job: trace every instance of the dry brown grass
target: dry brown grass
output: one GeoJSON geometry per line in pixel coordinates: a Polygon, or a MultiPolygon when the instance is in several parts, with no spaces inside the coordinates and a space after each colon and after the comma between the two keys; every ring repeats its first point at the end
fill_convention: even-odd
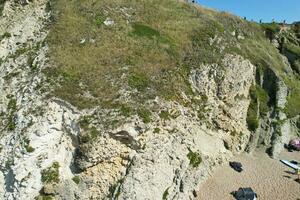
{"type": "Polygon", "coordinates": [[[239,43],[242,47],[238,49],[230,44],[224,52],[240,54],[249,59],[256,65],[263,65],[273,68],[286,80],[286,75],[284,71],[282,60],[277,50],[264,38],[262,29],[259,25],[245,21],[228,13],[223,12],[219,13],[202,7],[184,3],[177,0],[105,0],[97,1],[83,0],[73,1],[55,0],[53,7],[54,21],[48,39],[53,67],[46,72],[54,80],[60,80],[54,94],[70,102],[80,108],[86,108],[98,105],[104,106],[121,105],[116,103],[120,96],[120,89],[137,89],[139,92],[131,98],[142,104],[144,100],[158,96],[179,101],[181,92],[192,94],[187,80],[189,71],[193,67],[199,67],[202,62],[215,63],[224,55],[218,53],[215,48],[209,45],[209,37],[216,35],[220,36],[229,44],[239,43]],[[246,40],[239,41],[230,34],[234,29],[245,34],[246,40]],[[104,26],[103,21],[108,18],[113,19],[115,23],[113,26],[104,26]],[[86,42],[81,44],[82,39],[86,42]]]}
{"type": "MultiPolygon", "coordinates": [[[[53,6],[55,21],[50,32],[48,40],[51,50],[51,57],[56,67],[49,70],[48,74],[56,76],[62,76],[61,86],[56,89],[55,94],[82,108],[86,107],[88,102],[92,105],[100,103],[105,99],[109,101],[117,98],[118,94],[118,89],[127,84],[127,79],[121,79],[122,74],[141,74],[146,76],[151,81],[151,85],[154,97],[160,89],[155,87],[162,87],[160,79],[168,75],[170,71],[177,70],[184,54],[183,52],[184,48],[189,42],[189,32],[193,29],[200,25],[197,17],[200,13],[194,8],[187,4],[180,4],[176,1],[160,1],[156,0],[148,1],[139,1],[119,0],[109,1],[107,0],[95,2],[83,0],[79,1],[70,1],[56,0],[53,6]],[[133,23],[139,23],[159,32],[159,36],[151,37],[146,37],[133,34],[133,23]],[[113,19],[116,24],[113,26],[105,26],[102,21],[108,18],[113,19]],[[83,93],[89,92],[94,98],[87,98],[83,93]],[[82,39],[87,41],[83,44],[79,44],[82,39]],[[126,12],[132,17],[126,17],[126,12]]],[[[170,84],[170,89],[174,88],[172,84],[167,81],[163,84],[170,84]]],[[[166,78],[170,81],[170,76],[166,78]]]]}

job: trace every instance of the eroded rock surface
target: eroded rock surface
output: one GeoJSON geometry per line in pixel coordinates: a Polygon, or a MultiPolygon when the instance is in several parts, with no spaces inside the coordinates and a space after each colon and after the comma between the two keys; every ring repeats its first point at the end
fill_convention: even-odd
{"type": "MultiPolygon", "coordinates": [[[[79,110],[67,102],[52,95],[53,83],[45,74],[45,69],[53,67],[48,55],[49,51],[46,40],[51,16],[48,0],[32,1],[6,1],[0,23],[0,107],[0,199],[8,200],[19,199],[25,200],[51,198],[64,200],[83,199],[193,199],[199,186],[213,171],[215,167],[227,161],[232,155],[244,151],[246,147],[251,151],[261,144],[271,147],[271,154],[275,157],[297,130],[297,117],[290,120],[284,111],[288,100],[289,90],[281,76],[269,68],[259,77],[257,67],[242,56],[234,54],[225,54],[220,61],[213,64],[202,64],[189,70],[187,82],[194,96],[189,95],[182,91],[181,96],[183,103],[157,96],[146,101],[143,106],[149,108],[151,116],[149,120],[137,113],[121,117],[118,109],[98,107],[79,110]],[[259,122],[258,128],[250,133],[247,123],[247,116],[251,99],[250,88],[257,84],[269,93],[272,105],[264,117],[257,115],[259,122]]],[[[210,46],[216,45],[218,53],[223,52],[236,40],[245,40],[248,34],[240,31],[231,31],[229,40],[216,35],[208,39],[210,46]]],[[[125,84],[120,91],[120,100],[127,102],[131,101],[130,96],[139,93],[138,89],[130,91],[125,84]]],[[[119,22],[109,18],[104,18],[102,24],[107,28],[115,28],[119,22]]],[[[285,64],[284,69],[287,74],[292,74],[293,70],[284,57],[285,64]]],[[[96,42],[92,39],[78,38],[80,45],[96,42]]],[[[127,18],[131,18],[124,7],[120,10],[127,18]]],[[[123,74],[121,79],[127,79],[127,75],[123,74]]],[[[160,35],[148,27],[156,36],[160,35]]],[[[124,66],[125,72],[129,68],[124,66]]],[[[92,95],[87,92],[83,95],[92,95]]]]}

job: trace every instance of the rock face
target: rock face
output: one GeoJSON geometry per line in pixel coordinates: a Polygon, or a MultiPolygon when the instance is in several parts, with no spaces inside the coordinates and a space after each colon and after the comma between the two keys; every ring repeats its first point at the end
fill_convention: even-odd
{"type": "Polygon", "coordinates": [[[47,34],[47,29],[45,29],[49,15],[45,10],[46,1],[37,1],[26,6],[18,5],[12,1],[6,3],[4,13],[0,20],[0,32],[9,32],[10,36],[2,39],[0,46],[1,71],[0,76],[0,85],[1,95],[0,100],[1,124],[0,141],[1,149],[0,154],[1,166],[0,186],[1,190],[0,199],[33,199],[38,196],[43,184],[41,180],[42,170],[52,165],[53,162],[59,162],[60,181],[69,180],[73,177],[70,167],[72,161],[74,150],[74,143],[79,130],[75,122],[80,114],[70,107],[66,107],[60,100],[52,99],[48,99],[43,91],[48,88],[46,82],[48,81],[41,75],[41,70],[47,66],[47,61],[46,57],[47,47],[43,42],[47,34]]]}
{"type": "Polygon", "coordinates": [[[207,103],[212,110],[206,118],[215,123],[219,128],[234,133],[247,132],[246,121],[247,109],[243,109],[249,107],[249,98],[248,100],[249,89],[254,80],[255,68],[250,62],[238,56],[229,55],[225,57],[221,66],[216,65],[210,66],[203,66],[199,69],[192,71],[191,80],[192,88],[199,93],[199,95],[207,98],[207,103]]]}
{"type": "Polygon", "coordinates": [[[203,106],[205,110],[210,110],[204,118],[209,122],[199,120],[196,112],[173,102],[168,102],[158,99],[148,104],[156,104],[168,111],[178,113],[176,117],[163,120],[157,116],[153,123],[146,124],[135,117],[132,121],[113,130],[108,131],[112,134],[105,133],[94,142],[90,144],[81,145],[80,152],[80,157],[77,162],[81,169],[86,170],[84,177],[90,183],[86,185],[88,193],[84,195],[90,198],[105,197],[108,193],[107,189],[112,183],[116,183],[112,189],[110,196],[114,198],[125,199],[146,199],[150,198],[159,199],[164,197],[170,199],[184,199],[188,197],[193,198],[193,192],[212,170],[213,166],[221,164],[235,152],[241,152],[247,144],[250,133],[247,128],[246,123],[247,108],[249,104],[249,89],[254,80],[254,73],[255,67],[249,62],[238,56],[227,55],[222,64],[223,68],[217,65],[209,66],[202,66],[199,70],[191,71],[190,80],[192,87],[200,100],[204,95],[207,100],[203,106]],[[201,162],[194,166],[189,155],[199,156],[201,162]],[[131,141],[131,145],[122,142],[121,136],[131,141]]]}
{"type": "MultiPolygon", "coordinates": [[[[268,69],[264,75],[260,77],[259,83],[268,91],[274,94],[269,96],[271,96],[271,109],[266,115],[266,116],[259,119],[259,125],[257,130],[251,134],[250,140],[247,147],[247,152],[252,152],[258,146],[264,145],[269,147],[269,153],[271,157],[276,158],[283,149],[285,144],[288,144],[291,139],[297,136],[298,131],[294,124],[295,119],[288,119],[287,115],[284,112],[287,103],[288,93],[289,93],[288,88],[278,75],[272,70],[268,69]]],[[[286,69],[290,72],[292,67],[287,63],[286,69]]]]}
{"type": "MultiPolygon", "coordinates": [[[[298,118],[289,119],[283,111],[287,103],[288,88],[280,76],[270,69],[258,78],[256,66],[242,56],[227,54],[216,64],[202,64],[189,72],[187,81],[193,94],[193,98],[181,92],[186,105],[196,100],[197,107],[189,107],[172,100],[168,100],[158,97],[147,100],[144,106],[154,108],[158,111],[153,113],[151,121],[147,122],[138,114],[129,116],[121,123],[112,123],[119,117],[116,110],[98,107],[80,110],[50,93],[53,88],[52,84],[43,71],[50,67],[46,39],[49,29],[49,4],[48,0],[30,1],[21,1],[6,1],[0,23],[0,55],[0,199],[10,200],[17,199],[25,200],[51,198],[64,200],[83,199],[194,199],[197,188],[213,171],[216,166],[223,163],[234,154],[244,151],[247,146],[250,152],[259,144],[269,146],[274,157],[282,150],[284,144],[297,132],[296,125],[298,118]],[[259,118],[259,125],[257,131],[249,132],[247,124],[247,115],[250,102],[250,87],[257,84],[267,91],[274,100],[272,109],[263,117],[259,118]]],[[[100,22],[108,29],[117,25],[117,21],[108,18],[100,22]]],[[[243,41],[246,36],[237,35],[235,31],[229,34],[243,41]]],[[[286,73],[293,73],[291,67],[286,65],[286,73]]],[[[86,44],[86,40],[82,38],[80,45],[86,44]]],[[[222,38],[215,37],[221,44],[222,38]]]]}

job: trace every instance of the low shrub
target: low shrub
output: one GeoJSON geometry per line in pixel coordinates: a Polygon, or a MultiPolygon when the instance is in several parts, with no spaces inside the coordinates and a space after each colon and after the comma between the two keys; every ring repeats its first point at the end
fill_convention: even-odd
{"type": "Polygon", "coordinates": [[[197,152],[193,152],[193,151],[189,149],[189,154],[188,152],[187,156],[190,161],[190,165],[195,168],[199,166],[202,161],[202,159],[199,153],[197,152]]]}

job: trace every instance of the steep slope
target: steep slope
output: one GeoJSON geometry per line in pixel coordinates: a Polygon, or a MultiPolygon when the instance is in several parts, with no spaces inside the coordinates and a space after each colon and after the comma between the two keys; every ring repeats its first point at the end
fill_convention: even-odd
{"type": "Polygon", "coordinates": [[[299,93],[299,29],[297,24],[284,27],[274,24],[258,24],[246,21],[227,13],[214,11],[181,1],[173,0],[139,0],[66,1],[62,0],[48,1],[0,1],[0,36],[0,87],[1,91],[0,108],[0,123],[2,127],[0,134],[0,158],[1,162],[0,185],[0,196],[4,199],[184,199],[193,198],[199,185],[215,167],[236,153],[246,150],[251,151],[258,145],[270,146],[270,154],[275,157],[290,138],[299,133],[300,98],[299,93]]]}

